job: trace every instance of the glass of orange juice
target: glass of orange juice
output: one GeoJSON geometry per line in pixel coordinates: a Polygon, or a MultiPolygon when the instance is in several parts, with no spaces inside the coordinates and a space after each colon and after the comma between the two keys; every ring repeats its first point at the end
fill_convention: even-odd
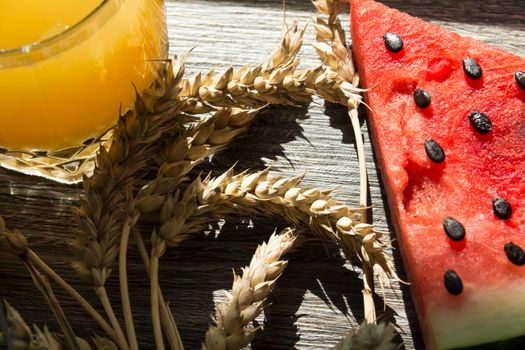
{"type": "Polygon", "coordinates": [[[167,57],[167,37],[163,0],[0,0],[0,98],[0,166],[25,173],[42,176],[66,183],[80,182],[83,173],[89,173],[93,168],[93,160],[99,146],[110,143],[111,128],[116,122],[120,113],[132,106],[135,98],[135,88],[140,92],[152,83],[160,60],[167,57]]]}

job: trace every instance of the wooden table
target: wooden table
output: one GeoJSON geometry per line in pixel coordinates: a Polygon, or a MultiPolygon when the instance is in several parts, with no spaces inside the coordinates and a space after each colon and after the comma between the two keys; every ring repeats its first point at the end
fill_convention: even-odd
{"type": "MultiPolygon", "coordinates": [[[[311,239],[298,251],[289,256],[289,266],[270,298],[270,302],[259,322],[263,327],[252,344],[252,349],[318,349],[332,347],[347,330],[357,325],[363,318],[361,270],[347,263],[336,248],[311,239]]],[[[326,188],[338,187],[336,197],[351,205],[358,205],[358,173],[353,134],[345,114],[324,108],[323,101],[316,99],[308,109],[275,108],[261,116],[254,127],[227,150],[214,157],[207,169],[224,170],[238,160],[237,170],[260,169],[272,164],[272,173],[289,175],[306,173],[304,184],[326,188]]],[[[168,251],[162,261],[161,284],[174,313],[187,349],[199,349],[215,302],[222,299],[221,289],[230,289],[233,268],[238,269],[248,263],[257,244],[266,239],[276,226],[281,227],[285,223],[265,220],[238,219],[213,228],[211,235],[192,238],[179,248],[168,251]],[[213,233],[220,232],[217,239],[213,233]]],[[[266,59],[279,39],[283,20],[281,0],[238,1],[224,0],[179,0],[167,3],[171,52],[181,54],[196,46],[188,61],[188,73],[205,71],[214,65],[219,70],[244,64],[256,65],[266,59]]],[[[72,217],[70,207],[77,202],[80,192],[79,187],[70,187],[0,169],[0,214],[6,217],[9,225],[20,229],[29,236],[31,245],[42,257],[96,305],[92,288],[78,279],[69,266],[72,259],[65,241],[71,237],[72,217]]],[[[525,13],[522,0],[418,0],[390,0],[385,3],[463,34],[475,37],[525,57],[525,13]]],[[[27,320],[57,328],[47,307],[20,263],[8,257],[1,257],[0,280],[0,295],[18,308],[27,320]]],[[[408,289],[394,282],[392,288],[385,290],[385,298],[377,297],[378,313],[397,324],[406,349],[424,349],[408,289]]],[[[153,348],[149,315],[149,286],[133,246],[130,252],[130,281],[135,315],[143,348],[153,348]]],[[[366,126],[363,120],[374,222],[377,227],[391,231],[366,126]]],[[[100,330],[92,325],[80,309],[61,292],[57,292],[78,334],[89,337],[100,330]]],[[[287,0],[286,19],[308,24],[315,8],[306,0],[287,0]]],[[[319,63],[310,45],[313,41],[313,28],[309,25],[302,56],[303,67],[313,67],[319,63]]],[[[397,273],[404,275],[398,252],[394,250],[397,273]]],[[[113,294],[117,291],[117,279],[115,274],[108,283],[113,294]]],[[[119,300],[114,298],[113,302],[118,310],[119,300]]]]}

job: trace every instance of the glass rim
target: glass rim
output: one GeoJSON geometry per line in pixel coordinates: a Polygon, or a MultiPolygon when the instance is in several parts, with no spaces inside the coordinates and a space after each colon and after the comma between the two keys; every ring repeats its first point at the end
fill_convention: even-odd
{"type": "MultiPolygon", "coordinates": [[[[18,47],[5,49],[0,48],[0,68],[3,68],[2,60],[12,57],[24,57],[40,50],[48,48],[77,33],[81,32],[84,27],[87,26],[90,21],[108,8],[110,3],[118,3],[123,0],[101,0],[101,2],[90,12],[75,23],[67,28],[47,38],[29,43],[18,47]]],[[[24,65],[25,62],[11,62],[6,65],[7,67],[12,66],[24,65]]],[[[63,51],[72,45],[67,45],[65,46],[60,46],[59,51],[63,51]]]]}

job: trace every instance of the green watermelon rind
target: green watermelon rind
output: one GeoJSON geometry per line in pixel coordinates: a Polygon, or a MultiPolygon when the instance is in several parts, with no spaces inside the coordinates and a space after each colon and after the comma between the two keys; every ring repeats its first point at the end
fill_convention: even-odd
{"type": "Polygon", "coordinates": [[[518,337],[506,340],[473,346],[459,348],[455,348],[452,350],[523,350],[525,347],[525,336],[520,336],[522,337],[518,337]]]}

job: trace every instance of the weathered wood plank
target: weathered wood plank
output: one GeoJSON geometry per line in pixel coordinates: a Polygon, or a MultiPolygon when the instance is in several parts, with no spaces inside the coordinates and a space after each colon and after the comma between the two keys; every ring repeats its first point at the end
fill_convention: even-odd
{"type": "MultiPolygon", "coordinates": [[[[290,264],[270,299],[271,303],[259,321],[264,327],[252,345],[253,349],[328,348],[337,342],[344,332],[363,319],[360,272],[344,261],[335,247],[311,239],[300,251],[290,254],[290,264]]],[[[219,171],[239,160],[237,169],[259,169],[272,164],[273,172],[291,175],[306,172],[305,184],[327,188],[340,186],[336,196],[350,205],[356,205],[359,193],[357,163],[352,132],[344,114],[325,109],[321,100],[317,99],[307,110],[273,109],[262,116],[250,132],[212,160],[205,168],[219,171]]],[[[181,54],[196,46],[188,61],[188,73],[204,71],[215,65],[220,70],[231,65],[255,65],[264,61],[278,41],[282,24],[281,0],[242,1],[216,0],[179,0],[167,3],[171,52],[181,54]]],[[[274,220],[237,220],[226,222],[219,237],[195,237],[176,250],[169,251],[162,261],[162,286],[168,300],[173,300],[172,307],[188,350],[198,348],[209,321],[214,302],[223,298],[219,290],[231,286],[231,268],[237,269],[248,262],[257,244],[267,237],[278,224],[274,220]]],[[[6,217],[9,224],[27,233],[35,250],[97,305],[91,288],[80,281],[68,268],[71,260],[65,240],[70,237],[71,214],[70,206],[75,203],[80,192],[79,188],[54,184],[47,181],[0,170],[0,213],[6,217]]],[[[440,24],[449,29],[475,37],[521,55],[525,56],[525,38],[523,34],[525,17],[520,0],[455,1],[451,0],[390,0],[385,3],[440,24]]],[[[20,264],[11,258],[1,256],[0,296],[9,300],[31,321],[55,325],[47,308],[20,264]]],[[[415,315],[407,288],[396,283],[385,291],[386,315],[397,323],[407,349],[423,349],[415,315]]],[[[141,342],[146,349],[153,346],[149,321],[149,286],[133,247],[130,253],[130,283],[141,342]]],[[[390,229],[366,127],[364,123],[364,129],[374,221],[380,228],[390,229]]],[[[86,336],[99,331],[74,304],[58,292],[78,334],[86,336]]],[[[308,0],[287,1],[287,18],[307,24],[314,10],[308,0]]],[[[313,29],[309,27],[302,56],[304,66],[318,65],[314,50],[307,44],[313,42],[313,29]]],[[[399,255],[395,253],[397,271],[403,275],[399,255]]],[[[109,282],[110,290],[117,292],[115,275],[109,282]]],[[[115,307],[119,310],[118,299],[114,298],[115,307]]],[[[377,297],[379,307],[384,302],[377,297]]]]}

